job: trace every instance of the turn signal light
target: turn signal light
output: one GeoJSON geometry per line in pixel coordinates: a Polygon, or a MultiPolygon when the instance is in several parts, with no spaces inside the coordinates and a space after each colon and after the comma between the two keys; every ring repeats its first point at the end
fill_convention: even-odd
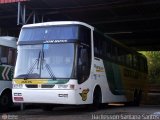
{"type": "Polygon", "coordinates": [[[75,85],[70,85],[70,89],[74,89],[75,87],[75,85]]]}

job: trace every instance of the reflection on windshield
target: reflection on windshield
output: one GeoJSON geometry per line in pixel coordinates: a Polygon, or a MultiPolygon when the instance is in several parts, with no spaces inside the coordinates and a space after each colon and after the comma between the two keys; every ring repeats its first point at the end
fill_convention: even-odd
{"type": "Polygon", "coordinates": [[[15,78],[25,78],[27,74],[27,78],[52,78],[52,79],[56,77],[57,78],[70,78],[72,74],[73,65],[74,55],[74,44],[68,43],[70,44],[53,44],[35,45],[31,45],[19,46],[18,49],[18,54],[15,72],[15,78]],[[39,54],[39,51],[41,51],[41,54],[39,54]],[[39,58],[41,58],[40,62],[39,59],[39,58]]]}

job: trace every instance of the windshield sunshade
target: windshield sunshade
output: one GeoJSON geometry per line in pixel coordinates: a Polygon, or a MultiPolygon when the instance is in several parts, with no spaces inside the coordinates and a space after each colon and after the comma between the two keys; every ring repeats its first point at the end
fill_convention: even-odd
{"type": "Polygon", "coordinates": [[[30,41],[45,40],[60,40],[73,39],[77,39],[78,37],[78,26],[52,26],[50,27],[38,27],[24,28],[22,29],[19,39],[19,41],[30,41]]]}

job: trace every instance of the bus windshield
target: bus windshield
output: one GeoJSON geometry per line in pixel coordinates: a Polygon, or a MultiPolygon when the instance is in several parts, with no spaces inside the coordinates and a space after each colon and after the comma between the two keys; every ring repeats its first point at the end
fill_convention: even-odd
{"type": "Polygon", "coordinates": [[[70,78],[72,77],[72,73],[74,60],[74,44],[72,43],[69,43],[65,44],[48,44],[30,45],[24,45],[18,46],[18,51],[17,62],[15,72],[15,78],[58,78],[70,78]]]}

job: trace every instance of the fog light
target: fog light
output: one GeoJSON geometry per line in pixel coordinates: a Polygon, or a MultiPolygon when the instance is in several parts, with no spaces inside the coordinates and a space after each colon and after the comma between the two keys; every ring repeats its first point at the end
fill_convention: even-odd
{"type": "Polygon", "coordinates": [[[14,100],[17,101],[23,101],[23,97],[14,97],[14,100]]]}

